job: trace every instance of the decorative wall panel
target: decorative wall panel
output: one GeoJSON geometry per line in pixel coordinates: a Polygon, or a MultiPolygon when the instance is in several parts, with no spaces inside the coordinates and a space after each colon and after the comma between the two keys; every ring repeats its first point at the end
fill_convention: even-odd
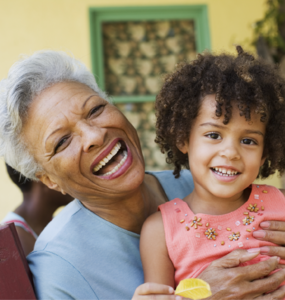
{"type": "Polygon", "coordinates": [[[167,21],[166,21],[108,22],[102,22],[104,57],[105,87],[106,91],[112,96],[135,95],[154,95],[158,93],[162,83],[163,74],[168,73],[174,70],[176,64],[182,61],[189,61],[195,58],[197,49],[195,39],[195,25],[193,20],[175,20],[167,21]]]}
{"type": "Polygon", "coordinates": [[[163,170],[172,169],[172,166],[165,162],[165,155],[160,152],[158,145],[154,142],[155,136],[155,121],[154,106],[154,102],[147,102],[143,103],[137,103],[121,104],[117,103],[116,105],[126,116],[132,124],[137,130],[140,140],[143,154],[145,159],[146,170],[163,170]]]}

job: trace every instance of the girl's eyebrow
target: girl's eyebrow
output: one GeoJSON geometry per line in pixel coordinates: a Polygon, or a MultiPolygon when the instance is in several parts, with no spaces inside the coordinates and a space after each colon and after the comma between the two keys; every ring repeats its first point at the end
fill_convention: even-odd
{"type": "Polygon", "coordinates": [[[256,134],[260,135],[264,137],[264,135],[261,131],[255,130],[245,130],[246,133],[256,134]]]}
{"type": "Polygon", "coordinates": [[[226,126],[215,124],[217,123],[207,122],[205,123],[200,124],[200,126],[210,126],[208,125],[213,126],[219,128],[226,128],[226,126]]]}
{"type": "MultiPolygon", "coordinates": [[[[213,126],[218,128],[222,128],[226,129],[226,126],[217,124],[215,123],[209,122],[204,123],[200,124],[200,126],[213,126]]],[[[260,135],[264,137],[264,135],[261,131],[257,130],[245,130],[246,133],[251,134],[256,134],[260,135]]]]}

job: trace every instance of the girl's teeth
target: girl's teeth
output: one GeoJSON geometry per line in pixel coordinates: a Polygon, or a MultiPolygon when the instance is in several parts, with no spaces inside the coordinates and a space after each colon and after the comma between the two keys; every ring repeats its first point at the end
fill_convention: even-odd
{"type": "Polygon", "coordinates": [[[236,171],[232,171],[220,168],[214,167],[216,168],[213,168],[218,175],[225,176],[232,176],[237,175],[238,172],[236,171]]]}

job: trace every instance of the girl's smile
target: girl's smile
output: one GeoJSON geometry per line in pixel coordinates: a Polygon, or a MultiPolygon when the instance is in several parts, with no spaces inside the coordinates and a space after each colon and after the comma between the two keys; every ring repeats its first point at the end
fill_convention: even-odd
{"type": "Polygon", "coordinates": [[[233,168],[223,167],[213,167],[215,168],[211,168],[211,170],[216,177],[220,180],[222,181],[229,182],[234,180],[239,176],[240,172],[237,171],[232,169],[233,168]]]}
{"type": "Polygon", "coordinates": [[[185,200],[196,213],[208,213],[204,211],[205,207],[211,207],[215,206],[214,214],[225,214],[241,206],[247,199],[244,192],[247,188],[256,178],[259,172],[260,167],[264,162],[265,158],[263,155],[265,128],[266,124],[260,121],[260,115],[251,112],[251,121],[246,121],[244,116],[240,116],[238,107],[235,108],[235,104],[233,101],[233,107],[232,116],[228,124],[223,124],[223,115],[218,119],[215,114],[216,106],[215,95],[209,95],[204,98],[198,115],[192,125],[189,139],[183,146],[178,148],[184,153],[188,153],[189,165],[192,173],[195,186],[193,193],[189,195],[189,201],[185,200]]]}

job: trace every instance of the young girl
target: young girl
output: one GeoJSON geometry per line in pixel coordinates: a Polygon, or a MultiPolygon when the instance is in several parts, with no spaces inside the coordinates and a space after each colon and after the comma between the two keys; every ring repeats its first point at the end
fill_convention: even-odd
{"type": "Polygon", "coordinates": [[[251,184],[257,177],[266,178],[277,170],[282,173],[285,167],[285,82],[274,68],[244,52],[241,47],[237,47],[238,56],[203,54],[191,63],[182,65],[172,74],[167,77],[156,101],[157,119],[157,140],[163,152],[167,152],[167,161],[175,166],[174,173],[178,178],[182,166],[189,167],[192,173],[195,187],[192,193],[182,199],[175,199],[159,206],[159,211],[148,218],[143,227],[141,235],[141,255],[146,282],[154,282],[176,287],[182,279],[196,277],[213,261],[227,254],[234,249],[252,249],[259,254],[250,264],[270,258],[265,254],[271,243],[258,240],[260,223],[270,219],[285,220],[285,203],[284,192],[270,186],[251,184]]]}

